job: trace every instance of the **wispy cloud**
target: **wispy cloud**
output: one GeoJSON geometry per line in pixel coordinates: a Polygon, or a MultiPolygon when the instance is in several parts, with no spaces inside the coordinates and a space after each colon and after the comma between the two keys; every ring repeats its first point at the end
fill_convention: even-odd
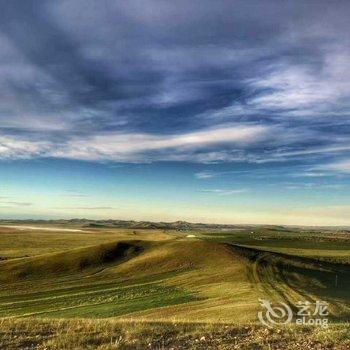
{"type": "Polygon", "coordinates": [[[107,210],[114,209],[114,207],[110,206],[82,206],[76,207],[72,206],[74,207],[54,207],[51,209],[55,209],[68,210],[66,209],[73,210],[107,210]]]}
{"type": "Polygon", "coordinates": [[[216,194],[222,196],[227,196],[239,194],[246,193],[247,191],[247,189],[202,189],[198,191],[204,193],[216,194]]]}
{"type": "Polygon", "coordinates": [[[207,146],[228,143],[230,144],[247,145],[255,143],[265,137],[269,127],[255,125],[251,126],[241,125],[237,125],[198,131],[194,132],[181,134],[164,136],[147,134],[132,134],[112,133],[94,136],[87,139],[74,139],[68,142],[63,151],[53,151],[52,154],[56,156],[85,159],[98,159],[102,158],[109,159],[114,159],[123,158],[124,155],[129,155],[151,151],[157,151],[169,149],[188,149],[199,148],[207,146]]]}
{"type": "Polygon", "coordinates": [[[84,193],[77,192],[72,190],[73,191],[69,190],[71,191],[67,191],[63,193],[62,193],[58,195],[62,197],[73,198],[85,198],[89,197],[89,195],[84,193]]]}
{"type": "Polygon", "coordinates": [[[350,151],[350,145],[331,145],[333,146],[319,147],[310,147],[306,149],[301,150],[287,151],[278,151],[272,155],[276,158],[280,158],[291,157],[289,158],[309,155],[320,154],[326,155],[332,153],[342,153],[348,151],[350,151]]]}
{"type": "MultiPolygon", "coordinates": [[[[228,125],[225,127],[213,128],[187,133],[167,135],[144,134],[130,133],[105,133],[87,137],[73,137],[65,142],[56,143],[52,141],[45,142],[36,140],[23,140],[20,136],[12,137],[0,137],[0,157],[7,158],[53,157],[63,158],[97,160],[108,160],[133,161],[139,159],[138,155],[149,153],[152,159],[152,152],[163,152],[159,156],[155,155],[155,159],[159,158],[166,160],[165,151],[173,152],[172,150],[176,149],[180,158],[182,152],[186,154],[191,150],[195,149],[208,148],[222,144],[230,144],[243,149],[266,138],[270,127],[255,125],[228,125]]],[[[214,160],[218,160],[218,155],[215,155],[214,160]]],[[[210,157],[210,152],[207,151],[208,157],[210,157]]]]}
{"type": "Polygon", "coordinates": [[[8,201],[0,201],[0,206],[3,207],[9,208],[14,207],[26,207],[31,206],[34,204],[30,202],[26,202],[8,201]]]}
{"type": "Polygon", "coordinates": [[[337,190],[342,189],[347,186],[343,185],[345,184],[327,183],[298,183],[294,184],[292,183],[284,186],[285,189],[294,190],[316,190],[320,189],[321,190],[326,189],[337,190]]]}
{"type": "Polygon", "coordinates": [[[227,175],[232,175],[236,174],[241,175],[248,174],[252,172],[252,170],[233,170],[231,171],[206,171],[198,172],[194,174],[194,177],[198,179],[205,179],[214,178],[227,175]]]}
{"type": "Polygon", "coordinates": [[[316,171],[317,169],[322,171],[331,172],[329,173],[349,174],[350,176],[350,159],[345,159],[341,160],[330,163],[323,164],[316,167],[315,166],[316,171]]]}
{"type": "Polygon", "coordinates": [[[106,1],[105,6],[97,8],[93,1],[82,1],[35,4],[30,0],[25,7],[6,5],[0,17],[0,159],[16,159],[40,157],[53,157],[99,161],[141,162],[164,161],[190,161],[204,163],[227,162],[256,163],[320,160],[327,154],[343,155],[349,152],[350,78],[350,47],[347,33],[350,28],[347,18],[349,3],[343,2],[334,6],[326,1],[319,6],[299,4],[287,5],[274,0],[262,8],[256,0],[237,3],[225,1],[215,5],[209,0],[190,2],[181,1],[181,6],[149,0],[132,5],[126,2],[106,1]],[[75,13],[83,13],[77,21],[75,13]],[[293,13],[299,13],[297,21],[293,13]]]}
{"type": "Polygon", "coordinates": [[[0,158],[5,159],[13,159],[24,158],[39,157],[43,155],[49,151],[51,147],[49,142],[40,141],[31,139],[27,137],[18,136],[5,136],[0,134],[0,158]]]}
{"type": "Polygon", "coordinates": [[[217,172],[202,171],[204,172],[198,172],[193,175],[198,179],[208,179],[213,178],[219,175],[218,174],[217,172]]]}
{"type": "Polygon", "coordinates": [[[331,175],[328,173],[317,171],[300,171],[302,172],[297,172],[290,175],[293,177],[312,177],[310,178],[317,177],[325,177],[331,175]]]}

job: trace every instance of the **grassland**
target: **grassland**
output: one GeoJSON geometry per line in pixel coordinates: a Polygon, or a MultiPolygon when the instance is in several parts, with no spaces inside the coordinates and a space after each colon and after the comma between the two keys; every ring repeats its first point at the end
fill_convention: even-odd
{"type": "Polygon", "coordinates": [[[304,350],[331,349],[346,350],[350,348],[349,329],[339,325],[333,326],[328,329],[297,327],[293,326],[281,328],[270,329],[255,325],[240,326],[231,324],[185,323],[161,322],[163,323],[133,322],[126,323],[110,319],[97,320],[79,319],[63,319],[59,320],[35,319],[1,319],[0,324],[1,333],[0,344],[0,349],[39,349],[80,350],[95,349],[104,350],[121,349],[125,350],[138,349],[194,349],[198,350],[211,349],[230,350],[234,349],[267,350],[273,349],[304,350]]]}
{"type": "Polygon", "coordinates": [[[263,227],[235,230],[210,230],[190,231],[192,237],[187,237],[189,232],[176,230],[65,226],[52,226],[47,231],[43,229],[0,227],[0,348],[44,348],[48,349],[99,348],[177,348],[259,348],[257,339],[264,339],[262,346],[273,348],[291,347],[293,339],[301,344],[345,348],[349,345],[348,323],[350,315],[350,236],[340,232],[263,227]],[[328,301],[332,328],[328,330],[292,327],[269,335],[270,331],[258,324],[256,315],[259,309],[258,298],[287,302],[292,308],[298,300],[328,301]],[[67,227],[72,227],[75,231],[66,231],[67,227]],[[192,347],[182,347],[181,342],[192,347]]]}

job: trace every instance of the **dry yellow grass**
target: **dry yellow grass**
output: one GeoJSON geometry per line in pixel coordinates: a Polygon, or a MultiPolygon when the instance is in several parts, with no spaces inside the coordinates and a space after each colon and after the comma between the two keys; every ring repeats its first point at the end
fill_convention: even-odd
{"type": "Polygon", "coordinates": [[[125,229],[84,229],[80,232],[76,232],[33,230],[20,230],[12,228],[2,227],[0,224],[0,258],[16,258],[28,256],[33,256],[57,252],[62,252],[69,249],[92,246],[100,244],[125,240],[143,240],[162,241],[174,238],[174,234],[170,232],[165,232],[161,230],[125,229]]]}
{"type": "Polygon", "coordinates": [[[250,325],[238,326],[227,324],[157,323],[139,322],[126,323],[113,320],[88,320],[84,319],[68,320],[18,319],[0,319],[0,348],[6,350],[27,350],[31,349],[42,350],[84,350],[91,349],[106,350],[119,349],[128,350],[158,349],[169,350],[202,349],[231,350],[235,349],[268,350],[286,349],[291,350],[307,350],[324,349],[347,350],[350,346],[349,326],[345,325],[332,327],[326,330],[317,328],[297,327],[290,327],[271,329],[256,325],[250,325]]]}
{"type": "MultiPolygon", "coordinates": [[[[64,252],[60,243],[55,247],[57,233],[39,231],[30,249],[38,245],[37,253],[30,257],[4,260],[0,264],[0,280],[4,282],[0,287],[0,315],[5,316],[35,316],[43,319],[2,319],[0,326],[0,348],[27,349],[143,349],[147,348],[202,349],[233,349],[237,348],[266,349],[287,347],[292,350],[294,340],[298,345],[293,348],[316,348],[322,344],[328,344],[334,348],[345,349],[350,335],[344,330],[346,325],[331,326],[331,331],[299,328],[283,329],[277,334],[255,325],[257,312],[260,308],[258,299],[281,300],[292,303],[305,297],[309,300],[324,299],[330,302],[330,311],[342,321],[350,314],[348,275],[348,265],[333,265],[328,263],[259,250],[249,249],[213,241],[197,239],[185,239],[184,234],[151,230],[96,230],[92,232],[62,234],[71,237],[78,234],[80,241],[80,248],[77,240],[71,247],[69,237],[64,252]],[[337,273],[341,288],[334,288],[334,277],[337,273]],[[77,320],[56,320],[73,317],[77,320]],[[52,246],[48,253],[50,236],[52,246]],[[114,317],[110,321],[104,317],[114,317]],[[304,330],[307,338],[303,337],[304,330]]],[[[21,233],[5,233],[8,245],[8,235],[15,234],[16,239],[21,240],[21,233]]],[[[21,244],[14,244],[13,249],[19,251],[21,244]]]]}
{"type": "Polygon", "coordinates": [[[138,275],[142,276],[173,271],[183,271],[173,277],[166,279],[163,283],[168,286],[179,286],[204,299],[203,300],[190,302],[185,305],[178,305],[168,306],[154,310],[147,310],[127,315],[134,319],[140,319],[163,321],[170,320],[204,322],[240,322],[251,321],[255,319],[258,306],[257,301],[259,297],[258,291],[248,279],[250,264],[245,257],[224,245],[211,242],[181,240],[173,242],[167,242],[161,245],[155,245],[149,250],[133,259],[116,267],[114,271],[119,274],[123,274],[127,276],[138,275]]]}

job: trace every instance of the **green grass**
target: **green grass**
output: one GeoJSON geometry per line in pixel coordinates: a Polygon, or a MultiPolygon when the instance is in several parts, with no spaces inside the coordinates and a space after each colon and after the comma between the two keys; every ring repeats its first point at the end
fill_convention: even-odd
{"type": "MultiPolygon", "coordinates": [[[[46,253],[45,241],[41,241],[43,231],[37,232],[36,241],[40,241],[39,253],[30,257],[9,259],[0,262],[0,316],[18,316],[39,315],[46,317],[122,317],[165,320],[173,318],[184,320],[198,319],[205,321],[219,320],[229,322],[235,309],[240,310],[240,318],[234,321],[255,321],[259,297],[268,297],[272,300],[284,300],[292,304],[307,295],[311,301],[322,297],[331,303],[333,316],[342,320],[348,316],[350,287],[349,269],[346,264],[332,264],[321,259],[337,260],[350,242],[347,236],[326,233],[281,231],[263,228],[259,231],[240,231],[213,233],[196,232],[201,239],[180,239],[179,235],[152,230],[136,234],[127,230],[113,230],[95,229],[93,233],[67,232],[63,233],[69,243],[78,236],[91,237],[99,236],[102,242],[116,237],[129,239],[84,247],[87,242],[81,241],[82,248],[70,247],[63,251],[46,253]],[[316,255],[317,259],[311,260],[305,259],[316,255]],[[157,240],[149,240],[152,233],[157,240]],[[336,275],[338,286],[334,286],[336,275]]],[[[52,237],[52,241],[46,242],[53,249],[61,232],[44,234],[52,237]]],[[[11,233],[6,233],[2,245],[10,244],[7,237],[11,233]]],[[[21,248],[14,240],[13,249],[21,248]]],[[[26,234],[13,231],[16,237],[26,234]]],[[[35,232],[31,232],[31,238],[35,237],[35,232]]]]}
{"type": "Polygon", "coordinates": [[[202,234],[201,238],[212,241],[233,244],[237,244],[266,251],[281,253],[304,257],[310,257],[327,261],[346,263],[350,263],[350,235],[337,233],[306,231],[294,230],[296,231],[281,231],[274,229],[256,229],[253,231],[247,231],[217,232],[202,234]]]}
{"type": "MultiPolygon", "coordinates": [[[[196,323],[241,325],[257,325],[258,298],[287,302],[293,309],[298,300],[323,300],[328,302],[331,322],[340,326],[350,321],[350,239],[347,235],[327,232],[309,232],[298,230],[281,230],[277,228],[257,228],[251,231],[215,232],[202,231],[193,233],[199,238],[185,238],[188,233],[154,230],[135,230],[94,228],[91,232],[67,232],[5,231],[0,228],[0,256],[8,256],[0,262],[0,317],[52,319],[53,325],[56,319],[84,318],[88,322],[103,318],[129,322],[185,323],[190,325],[196,323]],[[29,256],[19,258],[21,249],[28,244],[29,256]],[[62,237],[66,238],[66,243],[62,244],[62,237]]],[[[43,328],[52,321],[42,321],[43,328]]],[[[14,326],[26,324],[13,322],[14,326]]]]}
{"type": "MultiPolygon", "coordinates": [[[[130,285],[122,283],[108,283],[83,285],[73,288],[67,288],[53,289],[42,292],[19,294],[11,294],[0,298],[0,317],[15,316],[20,317],[38,315],[45,317],[112,317],[143,310],[164,306],[188,302],[199,299],[179,288],[173,287],[168,287],[157,284],[157,281],[142,279],[138,283],[130,285]]],[[[162,276],[158,276],[160,282],[162,276]]]]}

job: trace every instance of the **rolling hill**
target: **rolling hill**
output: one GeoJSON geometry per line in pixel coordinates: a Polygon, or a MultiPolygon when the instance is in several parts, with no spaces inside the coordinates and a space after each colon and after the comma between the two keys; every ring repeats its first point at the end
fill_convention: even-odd
{"type": "Polygon", "coordinates": [[[330,320],[333,325],[327,332],[309,328],[305,329],[312,342],[304,340],[300,328],[284,329],[274,335],[276,344],[287,344],[292,349],[292,340],[313,348],[314,344],[322,344],[326,341],[335,349],[334,338],[342,344],[350,339],[346,330],[350,315],[350,291],[349,236],[344,233],[305,231],[273,227],[264,227],[242,230],[192,230],[190,234],[176,230],[133,228],[78,227],[64,225],[64,230],[56,225],[45,231],[45,225],[41,224],[40,229],[0,227],[0,300],[0,346],[17,343],[21,349],[29,342],[48,349],[65,348],[85,349],[90,342],[101,344],[101,349],[121,348],[134,349],[133,342],[138,341],[141,349],[149,347],[148,343],[160,348],[166,344],[186,343],[193,348],[231,349],[232,342],[238,349],[248,345],[255,350],[257,333],[270,347],[271,336],[267,337],[257,319],[257,313],[260,309],[259,299],[286,303],[295,311],[295,304],[301,300],[312,302],[322,300],[329,303],[330,320]],[[75,329],[82,329],[85,338],[79,338],[75,329]],[[97,324],[104,330],[96,335],[97,324]],[[28,336],[14,338],[17,332],[28,336]],[[107,335],[114,336],[112,346],[107,335]],[[220,342],[220,348],[215,342],[216,336],[220,342]],[[70,232],[67,227],[76,228],[70,232]]]}

